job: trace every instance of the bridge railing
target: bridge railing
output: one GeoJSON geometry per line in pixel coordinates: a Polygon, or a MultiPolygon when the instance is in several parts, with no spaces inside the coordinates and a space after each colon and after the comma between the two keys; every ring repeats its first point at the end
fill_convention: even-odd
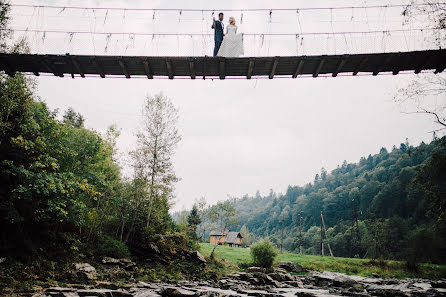
{"type": "MultiPolygon", "coordinates": [[[[59,7],[55,6],[12,5],[10,26],[13,31],[14,41],[25,37],[31,47],[31,52],[41,54],[114,55],[136,56],[201,56],[212,55],[214,45],[213,34],[211,27],[212,17],[216,17],[219,10],[176,9],[118,8],[59,7]]],[[[377,5],[371,6],[320,8],[305,7],[297,9],[235,9],[224,11],[226,25],[230,15],[235,18],[244,41],[244,56],[254,57],[265,56],[285,56],[378,53],[426,50],[442,48],[446,46],[446,30],[437,28],[435,23],[425,18],[415,19],[405,22],[404,11],[408,8],[403,5],[377,5]]]]}

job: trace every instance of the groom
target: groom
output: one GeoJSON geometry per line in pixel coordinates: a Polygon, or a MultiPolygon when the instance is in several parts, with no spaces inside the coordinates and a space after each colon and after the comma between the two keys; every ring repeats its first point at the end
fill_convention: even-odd
{"type": "Polygon", "coordinates": [[[215,16],[213,19],[213,23],[211,27],[214,31],[214,35],[215,45],[214,49],[213,56],[217,56],[218,52],[223,40],[224,36],[223,32],[224,28],[223,19],[224,15],[221,11],[218,16],[219,20],[215,20],[215,16]]]}

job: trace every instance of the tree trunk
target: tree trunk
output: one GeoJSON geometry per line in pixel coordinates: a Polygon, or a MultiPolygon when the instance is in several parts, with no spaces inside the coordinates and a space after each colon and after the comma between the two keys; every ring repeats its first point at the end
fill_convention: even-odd
{"type": "Polygon", "coordinates": [[[157,156],[157,152],[158,136],[156,136],[155,139],[155,144],[153,156],[153,160],[151,176],[150,196],[149,197],[149,206],[148,210],[146,228],[147,226],[148,229],[151,216],[153,200],[153,196],[155,181],[156,169],[157,156]]]}

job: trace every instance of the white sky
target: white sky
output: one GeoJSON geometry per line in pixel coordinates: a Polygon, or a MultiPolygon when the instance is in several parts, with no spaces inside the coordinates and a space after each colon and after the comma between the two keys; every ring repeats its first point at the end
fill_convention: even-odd
{"type": "MultiPolygon", "coordinates": [[[[344,161],[357,162],[361,156],[376,153],[383,145],[389,149],[407,139],[414,145],[432,138],[429,132],[435,128],[430,117],[403,113],[391,100],[397,89],[416,77],[412,74],[402,74],[397,76],[390,75],[354,77],[281,79],[267,80],[157,80],[112,78],[108,79],[92,78],[83,79],[59,78],[48,76],[39,77],[38,95],[53,109],[65,110],[70,106],[85,116],[87,127],[103,133],[110,124],[117,124],[123,131],[118,143],[125,167],[125,154],[135,143],[134,134],[139,124],[139,116],[145,95],[162,92],[173,100],[180,110],[179,128],[182,138],[174,158],[175,170],[181,180],[177,185],[177,198],[174,210],[191,207],[193,200],[203,196],[212,203],[227,197],[255,193],[258,189],[265,195],[270,189],[283,193],[289,185],[302,185],[312,180],[321,167],[331,170],[344,161]]],[[[212,33],[210,26],[211,14],[207,13],[203,22],[201,15],[183,13],[180,21],[177,13],[153,19],[150,11],[148,20],[127,11],[124,22],[122,16],[109,14],[106,20],[97,13],[96,18],[67,12],[13,8],[12,27],[48,30],[54,29],[72,31],[76,29],[107,32],[183,32],[212,33]],[[94,19],[97,25],[88,25],[94,19]]],[[[247,8],[318,7],[407,3],[407,1],[335,1],[331,0],[299,1],[221,1],[121,1],[12,0],[12,4],[72,5],[101,7],[190,8],[247,8]]],[[[296,48],[296,39],[261,41],[260,37],[245,44],[245,50],[253,55],[278,54],[295,55],[299,50],[309,54],[326,49],[331,52],[344,53],[339,51],[387,50],[400,46],[400,50],[429,47],[414,37],[403,43],[400,35],[382,44],[383,35],[372,38],[368,36],[343,48],[339,40],[306,42],[306,47],[296,48]]],[[[183,45],[178,38],[137,38],[129,43],[129,36],[111,36],[107,54],[198,55],[212,53],[212,40],[204,42],[202,37],[183,45]]],[[[28,33],[33,52],[84,54],[88,53],[105,54],[105,36],[97,36],[93,44],[91,36],[74,36],[71,42],[68,34],[58,36],[47,34],[43,40],[41,35],[28,33]]],[[[351,10],[337,15],[333,31],[352,31],[382,25],[388,29],[401,27],[399,11],[378,10],[367,15],[369,23],[364,25],[363,16],[358,11],[353,19],[351,10]]],[[[268,16],[245,13],[240,27],[243,32],[299,32],[295,16],[273,16],[272,24],[268,24],[268,16]]],[[[302,32],[331,31],[330,13],[323,15],[302,17],[302,32]]],[[[241,13],[233,13],[239,20],[241,13]]]]}

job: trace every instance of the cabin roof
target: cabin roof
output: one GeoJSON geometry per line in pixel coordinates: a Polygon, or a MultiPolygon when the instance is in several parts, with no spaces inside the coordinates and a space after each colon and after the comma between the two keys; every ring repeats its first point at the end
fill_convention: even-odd
{"type": "Polygon", "coordinates": [[[226,243],[237,243],[237,238],[243,238],[241,234],[239,233],[241,232],[228,232],[226,237],[225,240],[226,243]]]}

